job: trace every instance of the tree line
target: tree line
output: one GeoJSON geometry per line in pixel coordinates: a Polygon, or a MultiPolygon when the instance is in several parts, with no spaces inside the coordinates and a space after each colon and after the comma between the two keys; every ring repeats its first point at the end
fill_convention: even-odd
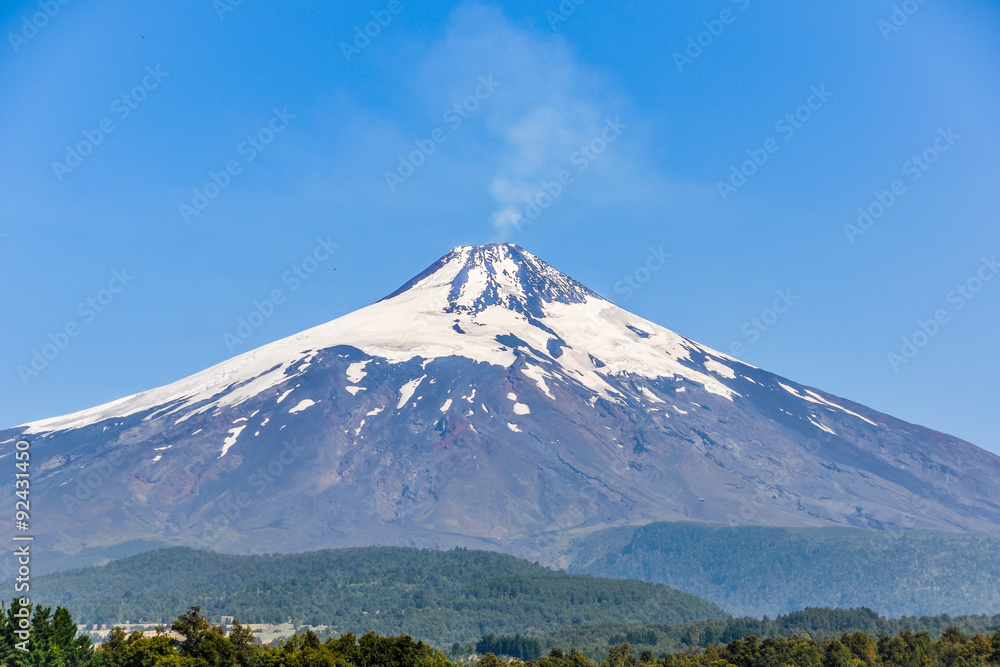
{"type": "Polygon", "coordinates": [[[703,620],[677,624],[608,622],[564,626],[541,636],[543,651],[557,647],[574,646],[592,656],[604,657],[611,646],[627,642],[638,651],[648,649],[660,652],[685,652],[695,648],[705,648],[710,644],[721,645],[752,635],[762,639],[805,635],[817,640],[832,639],[859,631],[874,637],[898,634],[905,630],[914,633],[926,630],[933,637],[940,636],[947,627],[955,627],[969,634],[982,633],[988,634],[1000,627],[1000,615],[929,616],[888,619],[866,608],[850,609],[809,608],[770,618],[753,618],[749,617],[703,620]]]}
{"type": "Polygon", "coordinates": [[[229,630],[211,622],[196,605],[177,617],[168,628],[161,626],[151,635],[114,628],[106,641],[95,647],[87,636],[79,636],[69,612],[63,607],[22,606],[16,599],[10,606],[0,602],[0,664],[9,667],[450,667],[473,664],[477,667],[740,667],[1000,667],[1000,632],[970,634],[949,626],[935,639],[928,631],[912,632],[908,630],[876,638],[864,632],[845,633],[834,639],[818,640],[805,635],[759,639],[755,634],[720,645],[656,654],[648,648],[637,654],[627,642],[611,647],[606,658],[597,664],[579,649],[552,648],[545,657],[537,654],[539,647],[535,638],[486,636],[481,641],[482,647],[508,653],[535,654],[532,658],[506,660],[492,652],[450,658],[432,646],[407,635],[383,636],[370,631],[360,636],[349,633],[323,640],[310,630],[268,646],[260,645],[249,628],[234,620],[229,630]]]}

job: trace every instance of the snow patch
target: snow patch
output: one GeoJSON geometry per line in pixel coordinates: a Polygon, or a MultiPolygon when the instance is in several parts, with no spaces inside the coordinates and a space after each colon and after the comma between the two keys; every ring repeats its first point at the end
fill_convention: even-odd
{"type": "Polygon", "coordinates": [[[548,374],[539,367],[530,364],[526,364],[522,372],[523,375],[533,380],[541,391],[549,398],[554,400],[554,397],[550,391],[544,379],[548,374]]]}
{"type": "Polygon", "coordinates": [[[826,399],[815,392],[807,389],[805,394],[798,393],[794,388],[779,382],[779,386],[796,397],[813,403],[837,409],[845,413],[856,417],[874,426],[879,426],[875,422],[826,399]]]}
{"type": "Polygon", "coordinates": [[[665,401],[659,397],[646,387],[641,385],[640,389],[641,393],[648,399],[656,403],[665,403],[665,401]]]}
{"type": "Polygon", "coordinates": [[[447,411],[451,406],[453,402],[451,398],[450,398],[445,401],[445,403],[441,406],[440,411],[443,413],[447,411]]]}
{"type": "Polygon", "coordinates": [[[359,391],[363,390],[367,390],[367,388],[358,386],[346,386],[344,389],[353,395],[356,395],[359,391]]]}
{"type": "Polygon", "coordinates": [[[427,376],[424,375],[419,378],[417,378],[406,383],[400,388],[400,398],[396,406],[396,410],[402,408],[410,399],[418,386],[427,376]]]}
{"type": "Polygon", "coordinates": [[[349,365],[346,371],[346,377],[351,384],[357,384],[368,374],[363,370],[372,360],[366,360],[364,361],[356,362],[349,365]]]}
{"type": "Polygon", "coordinates": [[[518,402],[513,405],[513,412],[518,415],[525,415],[530,414],[530,409],[528,405],[518,402]]]}
{"type": "Polygon", "coordinates": [[[837,435],[832,429],[825,425],[816,421],[811,417],[809,417],[809,421],[814,425],[824,431],[833,435],[837,435]]]}
{"type": "Polygon", "coordinates": [[[295,389],[293,388],[287,390],[278,397],[277,402],[279,404],[295,389]]]}
{"type": "Polygon", "coordinates": [[[521,429],[516,424],[508,422],[507,426],[510,430],[514,432],[519,433],[521,432],[521,429]]]}
{"type": "Polygon", "coordinates": [[[704,362],[705,369],[716,374],[729,379],[734,379],[736,375],[735,371],[730,367],[714,359],[709,359],[704,362]]]}
{"type": "Polygon", "coordinates": [[[245,424],[234,428],[229,431],[229,435],[224,439],[222,452],[218,458],[221,458],[225,456],[230,448],[235,444],[240,434],[246,428],[245,424]]]}
{"type": "Polygon", "coordinates": [[[289,410],[289,413],[294,414],[303,411],[308,408],[316,404],[316,402],[310,399],[303,399],[296,405],[289,410]]]}

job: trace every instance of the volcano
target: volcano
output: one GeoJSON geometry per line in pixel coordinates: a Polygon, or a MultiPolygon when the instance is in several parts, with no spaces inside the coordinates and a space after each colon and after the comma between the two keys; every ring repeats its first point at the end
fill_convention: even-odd
{"type": "Polygon", "coordinates": [[[920,528],[955,532],[1000,533],[1000,458],[959,439],[905,422],[741,362],[622,309],[514,244],[456,247],[385,299],[337,319],[245,353],[180,381],[76,413],[37,421],[0,432],[0,458],[11,457],[18,438],[32,442],[32,493],[36,539],[47,551],[70,555],[131,543],[185,545],[237,553],[285,552],[358,545],[489,548],[554,563],[570,539],[607,527],[682,520],[738,525],[920,528]]]}

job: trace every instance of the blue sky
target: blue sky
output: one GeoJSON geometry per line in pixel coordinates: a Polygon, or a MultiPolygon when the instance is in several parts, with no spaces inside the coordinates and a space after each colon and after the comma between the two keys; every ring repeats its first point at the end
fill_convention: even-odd
{"type": "Polygon", "coordinates": [[[983,0],[850,0],[833,5],[750,1],[621,4],[586,0],[486,3],[437,2],[277,3],[199,0],[158,5],[47,0],[4,3],[0,57],[0,271],[6,317],[0,319],[0,423],[5,426],[76,410],[178,379],[225,358],[347,313],[386,295],[456,244],[514,241],[629,310],[757,366],[1000,452],[998,397],[1000,286],[993,263],[1000,244],[1000,4],[983,0]],[[244,341],[225,336],[276,288],[287,298],[244,341]],[[670,254],[656,271],[645,268],[652,253],[670,254]]]}

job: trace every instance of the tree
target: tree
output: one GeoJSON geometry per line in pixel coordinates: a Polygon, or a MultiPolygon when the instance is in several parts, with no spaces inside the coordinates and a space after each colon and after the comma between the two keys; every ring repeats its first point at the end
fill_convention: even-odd
{"type": "Polygon", "coordinates": [[[610,649],[608,658],[601,664],[601,667],[637,667],[638,661],[632,653],[630,645],[626,642],[618,646],[613,647],[610,649]]]}
{"type": "Polygon", "coordinates": [[[180,640],[174,640],[174,644],[180,656],[192,659],[192,665],[199,667],[238,667],[234,646],[226,637],[220,626],[212,625],[208,619],[200,614],[200,606],[192,606],[188,612],[179,616],[171,625],[171,629],[184,638],[180,640]]]}
{"type": "Polygon", "coordinates": [[[492,653],[488,653],[481,657],[475,664],[476,667],[502,667],[503,663],[492,653]]]}
{"type": "Polygon", "coordinates": [[[236,660],[239,665],[250,665],[254,655],[254,636],[252,630],[248,627],[241,624],[238,620],[233,620],[233,626],[228,635],[228,640],[232,644],[236,660]]]}
{"type": "MultiPolygon", "coordinates": [[[[44,666],[48,663],[47,655],[50,649],[52,634],[52,627],[50,619],[51,607],[44,607],[37,605],[32,616],[28,662],[31,666],[44,666]]],[[[60,662],[62,662],[62,656],[57,656],[60,662]]]]}
{"type": "Polygon", "coordinates": [[[109,633],[108,638],[101,645],[99,650],[103,664],[109,667],[125,667],[127,663],[128,638],[126,632],[120,627],[114,627],[109,633]]]}
{"type": "Polygon", "coordinates": [[[941,641],[947,644],[963,644],[968,641],[967,635],[958,628],[953,626],[948,626],[941,636],[941,641]]]}
{"type": "Polygon", "coordinates": [[[862,662],[854,656],[850,649],[838,640],[832,640],[825,645],[822,667],[857,667],[862,662]]]}
{"type": "Polygon", "coordinates": [[[867,634],[859,631],[852,634],[845,634],[841,637],[840,642],[849,649],[854,656],[859,660],[868,665],[874,664],[878,658],[877,647],[873,640],[867,634]]]}

